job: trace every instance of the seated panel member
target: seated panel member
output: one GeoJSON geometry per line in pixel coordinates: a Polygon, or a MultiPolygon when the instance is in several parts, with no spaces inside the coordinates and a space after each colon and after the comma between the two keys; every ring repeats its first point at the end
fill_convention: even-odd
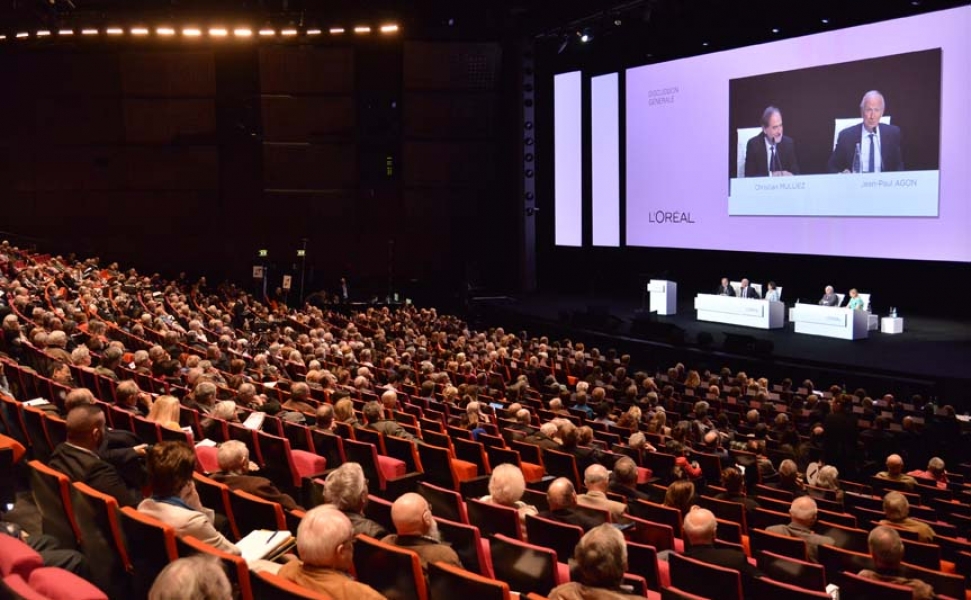
{"type": "Polygon", "coordinates": [[[847,304],[847,308],[854,310],[865,310],[865,303],[862,297],[860,297],[857,290],[854,288],[849,291],[849,300],[847,304]]]}
{"type": "Polygon", "coordinates": [[[730,284],[728,278],[722,278],[721,283],[716,290],[716,295],[731,296],[736,296],[736,293],[734,289],[730,284]]]}
{"type": "Polygon", "coordinates": [[[902,155],[901,131],[899,127],[880,123],[885,111],[885,101],[883,96],[878,90],[871,90],[864,95],[860,105],[862,123],[846,128],[839,132],[836,144],[828,164],[830,172],[835,173],[839,172],[846,173],[852,169],[856,146],[860,145],[860,172],[884,172],[905,170],[902,155]]]}
{"type": "Polygon", "coordinates": [[[739,297],[746,298],[761,299],[759,292],[750,286],[748,279],[743,278],[740,283],[739,297]]]}
{"type": "Polygon", "coordinates": [[[825,306],[830,306],[835,307],[839,305],[839,298],[834,292],[834,288],[831,286],[826,286],[824,296],[820,299],[819,304],[825,306]]]}
{"type": "Polygon", "coordinates": [[[777,107],[769,106],[764,111],[761,119],[762,133],[752,138],[747,142],[746,151],[745,177],[784,176],[798,175],[800,171],[796,155],[795,144],[791,137],[783,135],[783,125],[781,112],[777,107]]]}
{"type": "Polygon", "coordinates": [[[781,301],[781,294],[773,281],[769,281],[766,285],[766,290],[764,298],[766,300],[776,302],[781,301]]]}

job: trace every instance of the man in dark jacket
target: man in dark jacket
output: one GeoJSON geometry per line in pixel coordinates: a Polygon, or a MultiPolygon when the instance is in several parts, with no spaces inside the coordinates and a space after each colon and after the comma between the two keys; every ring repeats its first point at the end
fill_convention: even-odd
{"type": "Polygon", "coordinates": [[[120,507],[136,505],[136,497],[128,488],[116,467],[102,459],[98,453],[106,434],[105,415],[98,406],[87,404],[82,404],[71,409],[67,417],[67,440],[56,448],[50,460],[50,466],[65,475],[73,482],[82,482],[99,491],[115,498],[120,507]]]}
{"type": "Polygon", "coordinates": [[[744,597],[752,598],[752,588],[754,579],[761,578],[762,574],[758,569],[750,564],[742,551],[731,548],[716,548],[713,543],[716,537],[717,523],[715,515],[709,510],[694,506],[684,518],[683,531],[691,547],[685,550],[684,555],[699,561],[722,567],[736,570],[741,574],[744,597]]]}
{"type": "Polygon", "coordinates": [[[384,410],[381,404],[376,401],[369,401],[365,406],[363,410],[363,414],[365,421],[365,428],[380,432],[387,436],[392,436],[406,439],[414,443],[418,443],[418,439],[402,428],[396,421],[385,418],[384,410]]]}
{"type": "Polygon", "coordinates": [[[539,516],[548,519],[581,527],[586,533],[603,522],[590,514],[582,511],[577,508],[578,503],[576,491],[572,483],[566,478],[561,477],[552,482],[547,491],[547,498],[549,506],[549,510],[541,512],[539,516]]]}

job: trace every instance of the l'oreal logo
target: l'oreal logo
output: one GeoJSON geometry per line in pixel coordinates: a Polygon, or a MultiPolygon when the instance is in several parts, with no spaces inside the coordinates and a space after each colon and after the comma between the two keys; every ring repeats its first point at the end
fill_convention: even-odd
{"type": "Polygon", "coordinates": [[[649,223],[688,223],[693,224],[695,223],[690,212],[679,212],[658,211],[649,213],[649,223]]]}

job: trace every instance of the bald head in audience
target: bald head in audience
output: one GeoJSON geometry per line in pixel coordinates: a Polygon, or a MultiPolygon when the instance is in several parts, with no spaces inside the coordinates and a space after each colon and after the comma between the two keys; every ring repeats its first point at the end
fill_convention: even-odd
{"type": "Polygon", "coordinates": [[[353,540],[354,536],[350,520],[342,513],[332,507],[324,505],[316,507],[307,512],[299,525],[297,533],[297,549],[301,560],[307,565],[333,569],[347,573],[353,565],[353,540]]]}
{"type": "Polygon", "coordinates": [[[106,433],[105,416],[101,409],[97,406],[92,404],[81,404],[73,408],[69,413],[66,420],[67,441],[71,444],[97,453],[106,433]]]}
{"type": "Polygon", "coordinates": [[[547,498],[550,511],[554,511],[566,508],[571,508],[577,506],[577,495],[574,487],[572,483],[569,479],[562,477],[554,480],[550,485],[547,491],[547,498]]]}
{"type": "Polygon", "coordinates": [[[715,515],[708,509],[701,508],[696,505],[685,516],[683,522],[683,530],[689,541],[692,546],[713,544],[716,536],[717,526],[717,521],[715,515]]]}
{"type": "Polygon", "coordinates": [[[426,499],[417,493],[405,493],[392,504],[391,515],[398,536],[424,536],[439,540],[440,538],[437,525],[433,518],[430,505],[426,499]]]}

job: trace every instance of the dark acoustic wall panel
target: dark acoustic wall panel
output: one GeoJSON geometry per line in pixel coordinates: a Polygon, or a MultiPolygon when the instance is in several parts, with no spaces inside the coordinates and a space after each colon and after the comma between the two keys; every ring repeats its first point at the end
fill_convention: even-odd
{"type": "Polygon", "coordinates": [[[58,49],[38,53],[22,56],[22,61],[15,70],[16,85],[12,82],[11,89],[38,96],[117,96],[120,92],[120,84],[117,55],[113,53],[79,53],[58,49]]]}
{"type": "Polygon", "coordinates": [[[311,95],[348,94],[354,91],[354,52],[352,48],[330,48],[306,46],[264,46],[259,49],[259,64],[261,92],[265,94],[294,94],[311,95]]]}
{"type": "Polygon", "coordinates": [[[122,116],[120,97],[84,96],[76,97],[42,97],[36,98],[33,108],[35,127],[30,143],[42,145],[80,145],[120,143],[124,138],[124,122],[122,116]]]}
{"type": "Polygon", "coordinates": [[[218,160],[216,147],[149,147],[87,146],[81,147],[51,146],[36,154],[31,159],[35,167],[33,186],[38,190],[213,190],[218,189],[218,160]]]}
{"type": "Polygon", "coordinates": [[[206,142],[214,145],[216,132],[216,108],[214,99],[209,98],[193,99],[182,99],[124,98],[123,103],[123,110],[125,141],[132,143],[166,144],[179,141],[206,142]]]}
{"type": "Polygon", "coordinates": [[[495,108],[497,101],[496,94],[489,92],[454,94],[435,92],[409,92],[404,107],[405,136],[409,137],[430,138],[457,138],[464,139],[493,137],[497,125],[495,108]]]}
{"type": "Polygon", "coordinates": [[[263,149],[264,165],[264,185],[266,189],[320,190],[356,187],[357,181],[357,172],[356,157],[344,144],[266,144],[263,149]]]}
{"type": "Polygon", "coordinates": [[[459,187],[489,184],[494,179],[496,172],[495,148],[491,142],[406,141],[404,145],[405,185],[409,187],[419,186],[442,187],[459,187]]]}
{"type": "Polygon", "coordinates": [[[439,89],[462,90],[490,90],[496,88],[501,60],[501,50],[498,44],[485,43],[477,44],[468,43],[422,42],[409,42],[405,44],[404,83],[406,90],[432,90],[439,89]]]}
{"type": "Polygon", "coordinates": [[[126,96],[174,98],[197,97],[213,97],[216,92],[215,69],[213,52],[208,50],[192,51],[123,52],[120,56],[120,67],[123,92],[126,96]]]}
{"type": "Polygon", "coordinates": [[[340,138],[350,139],[354,136],[355,109],[353,97],[349,95],[341,96],[303,96],[278,95],[261,97],[264,140],[271,142],[300,142],[330,140],[340,138]]]}

